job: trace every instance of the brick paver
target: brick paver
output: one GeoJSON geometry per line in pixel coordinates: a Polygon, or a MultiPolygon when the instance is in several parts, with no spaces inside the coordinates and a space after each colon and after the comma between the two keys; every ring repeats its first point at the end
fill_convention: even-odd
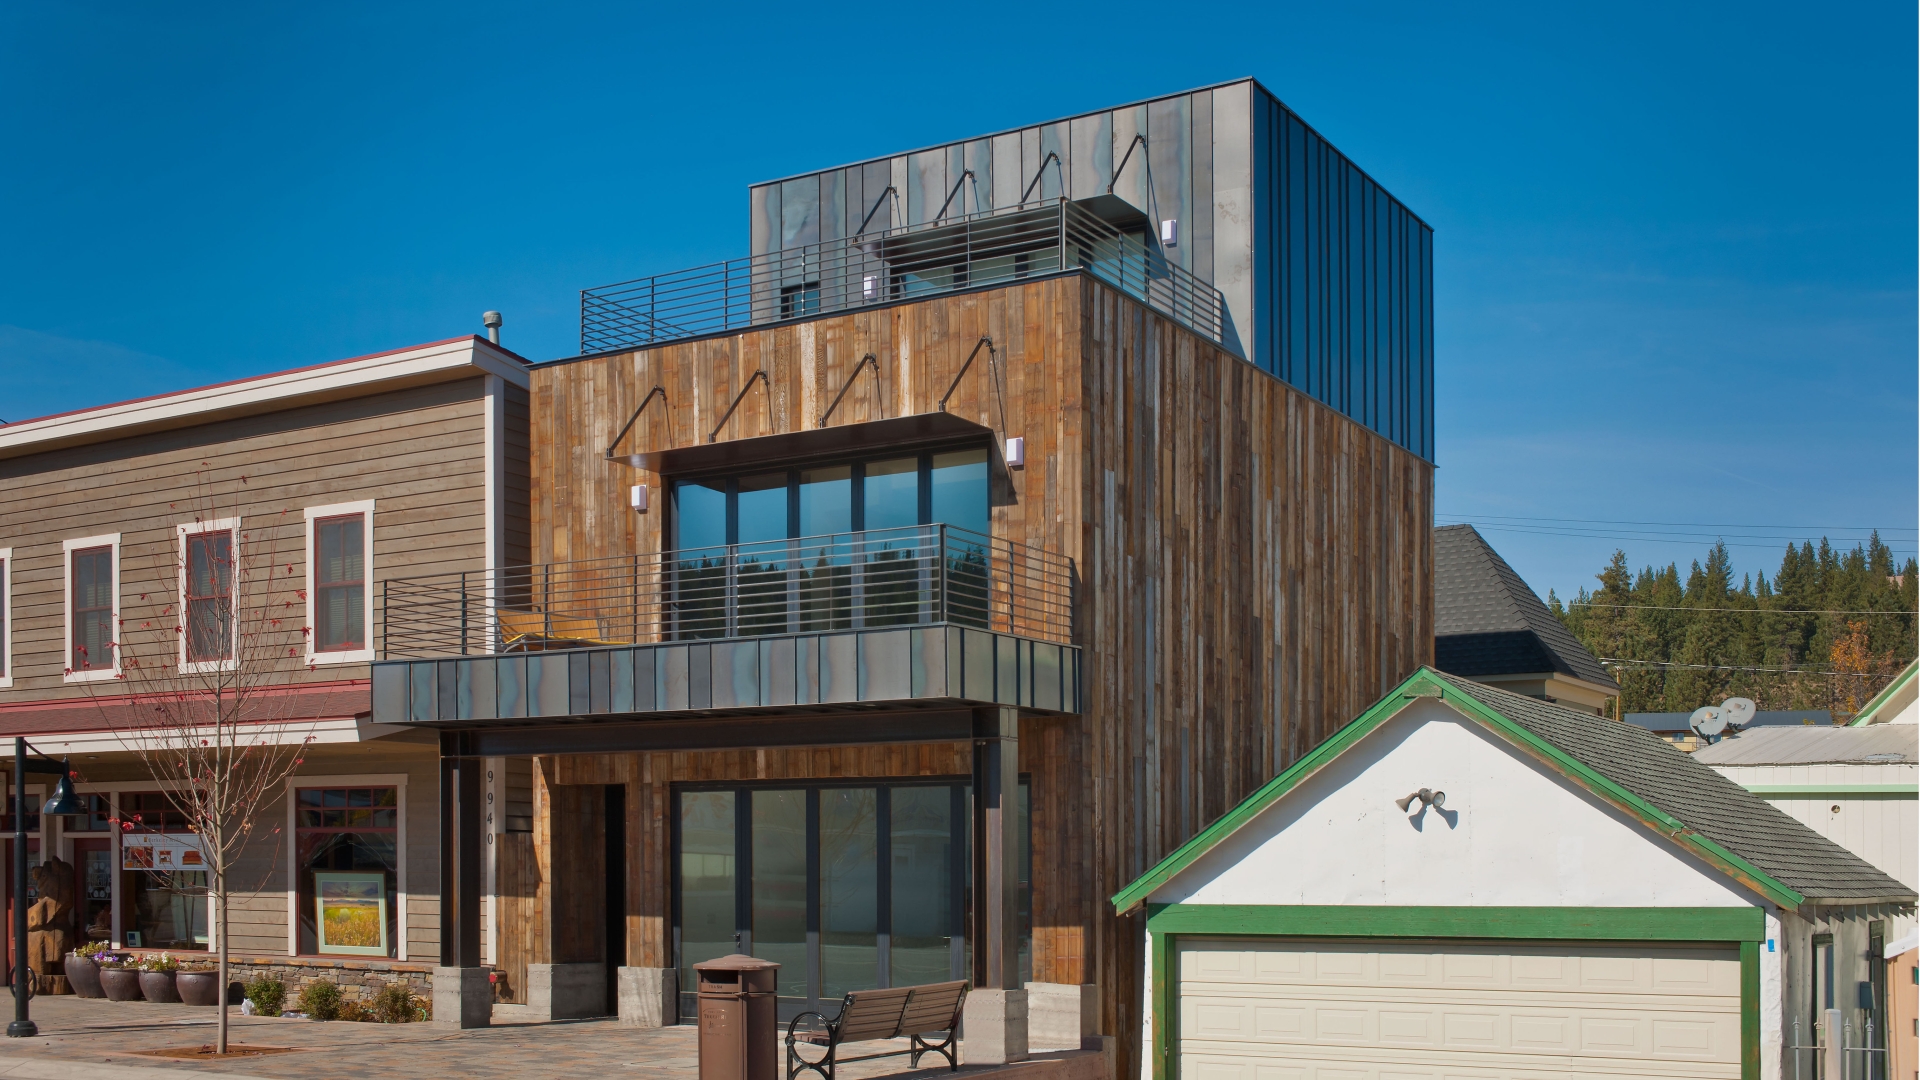
{"type": "MultiPolygon", "coordinates": [[[[386,1025],[232,1016],[232,1043],[298,1048],[295,1053],[235,1058],[221,1062],[186,1062],[138,1054],[139,1050],[200,1045],[213,1040],[211,1009],[62,997],[35,998],[32,1012],[42,1034],[32,1039],[0,1040],[0,1078],[12,1076],[84,1080],[157,1075],[148,1070],[292,1080],[356,1080],[363,1077],[509,1077],[530,1079],[615,1080],[623,1076],[697,1080],[695,1030],[689,1026],[658,1029],[629,1028],[611,1020],[502,1025],[464,1032],[430,1024],[386,1025]]],[[[885,1076],[921,1080],[953,1075],[944,1068],[909,1070],[905,1058],[841,1068],[837,1075],[848,1080],[885,1076]]],[[[885,1048],[873,1044],[848,1048],[855,1055],[885,1048]]],[[[0,1009],[11,1010],[11,999],[0,991],[0,1009]]],[[[962,1067],[962,1074],[988,1071],[962,1067]]]]}

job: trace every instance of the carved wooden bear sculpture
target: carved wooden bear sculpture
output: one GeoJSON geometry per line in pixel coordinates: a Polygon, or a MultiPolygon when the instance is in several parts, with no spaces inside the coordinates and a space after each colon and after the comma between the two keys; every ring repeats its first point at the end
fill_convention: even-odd
{"type": "Polygon", "coordinates": [[[32,869],[31,876],[39,898],[28,910],[28,968],[34,974],[36,992],[51,994],[72,993],[64,972],[64,957],[71,947],[71,929],[73,906],[73,868],[56,857],[32,869]]]}

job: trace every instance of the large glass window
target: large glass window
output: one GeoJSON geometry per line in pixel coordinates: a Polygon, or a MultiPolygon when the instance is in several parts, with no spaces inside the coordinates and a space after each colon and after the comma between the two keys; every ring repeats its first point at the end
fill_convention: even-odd
{"type": "MultiPolygon", "coordinates": [[[[204,949],[208,944],[208,874],[204,871],[152,869],[126,869],[122,871],[122,941],[129,946],[154,949],[204,949]]],[[[121,819],[133,833],[185,834],[191,832],[186,814],[163,792],[134,792],[117,795],[121,819]]]]}
{"type": "Polygon", "coordinates": [[[317,520],[314,524],[316,550],[314,567],[315,609],[314,648],[316,652],[340,652],[366,649],[365,515],[355,514],[317,520]]]}
{"type": "Polygon", "coordinates": [[[234,646],[233,591],[233,532],[224,530],[186,535],[185,565],[186,657],[189,662],[206,662],[232,659],[234,646]]]}
{"type": "Polygon", "coordinates": [[[300,952],[304,954],[394,956],[397,938],[398,802],[395,787],[354,787],[350,788],[304,788],[297,790],[295,867],[297,878],[300,952]]]}
{"type": "MultiPolygon", "coordinates": [[[[833,1002],[850,990],[968,978],[967,927],[969,784],[949,779],[902,782],[859,781],[693,787],[676,790],[674,907],[676,960],[681,972],[683,1015],[691,1015],[694,964],[738,951],[780,962],[778,984],[783,1018],[833,1002]]],[[[1022,894],[1022,964],[1029,963],[1030,921],[1022,894]]],[[[1023,785],[1021,830],[1028,821],[1023,785]]]]}
{"type": "Polygon", "coordinates": [[[116,636],[113,629],[114,553],[112,546],[77,549],[71,553],[71,594],[72,634],[69,667],[74,672],[110,669],[113,663],[113,643],[116,636]]]}
{"type": "Polygon", "coordinates": [[[673,551],[675,636],[686,638],[721,637],[906,624],[945,619],[983,625],[987,618],[990,509],[990,449],[979,447],[720,479],[679,480],[671,484],[670,547],[673,551]],[[946,561],[942,564],[939,545],[944,538],[946,561]]]}

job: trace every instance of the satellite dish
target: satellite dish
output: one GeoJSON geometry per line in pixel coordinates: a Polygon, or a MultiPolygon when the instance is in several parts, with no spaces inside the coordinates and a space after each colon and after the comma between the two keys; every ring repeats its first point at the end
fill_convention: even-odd
{"type": "Polygon", "coordinates": [[[1753,721],[1757,713],[1757,706],[1751,699],[1743,697],[1730,697],[1724,701],[1720,707],[1720,713],[1725,719],[1726,723],[1734,727],[1744,727],[1753,721]]]}
{"type": "Polygon", "coordinates": [[[1697,734],[1706,738],[1712,738],[1722,733],[1727,728],[1727,721],[1720,708],[1704,705],[1689,716],[1689,727],[1697,734]]]}

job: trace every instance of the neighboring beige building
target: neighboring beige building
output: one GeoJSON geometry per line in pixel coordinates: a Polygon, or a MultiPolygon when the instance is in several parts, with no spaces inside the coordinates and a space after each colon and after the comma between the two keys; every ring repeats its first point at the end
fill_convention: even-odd
{"type": "Polygon", "coordinates": [[[281,739],[313,738],[295,777],[265,811],[232,914],[234,954],[300,972],[303,962],[393,965],[420,986],[439,956],[438,749],[431,735],[370,723],[369,667],[383,622],[383,582],[396,575],[468,570],[526,561],[527,370],[520,358],[476,337],[446,341],[0,426],[0,733],[7,756],[17,735],[48,756],[69,755],[93,810],[86,820],[30,819],[33,852],[55,854],[76,867],[77,939],[186,952],[211,945],[203,876],[129,869],[142,845],[192,847],[184,822],[131,746],[148,683],[122,664],[137,628],[159,617],[154,601],[178,595],[189,615],[177,662],[217,671],[249,650],[238,631],[215,628],[236,587],[207,566],[233,566],[235,549],[270,552],[272,588],[287,594],[270,693],[255,699],[281,739]],[[340,950],[317,938],[314,875],[357,875],[376,885],[385,916],[380,944],[340,950]]]}
{"type": "Polygon", "coordinates": [[[1912,662],[1885,688],[1865,705],[1848,724],[1858,727],[1879,724],[1920,724],[1920,677],[1920,659],[1912,662]]]}
{"type": "Polygon", "coordinates": [[[1570,632],[1471,524],[1436,527],[1434,534],[1435,665],[1438,669],[1512,692],[1598,715],[1609,715],[1621,689],[1597,658],[1570,632]]]}

